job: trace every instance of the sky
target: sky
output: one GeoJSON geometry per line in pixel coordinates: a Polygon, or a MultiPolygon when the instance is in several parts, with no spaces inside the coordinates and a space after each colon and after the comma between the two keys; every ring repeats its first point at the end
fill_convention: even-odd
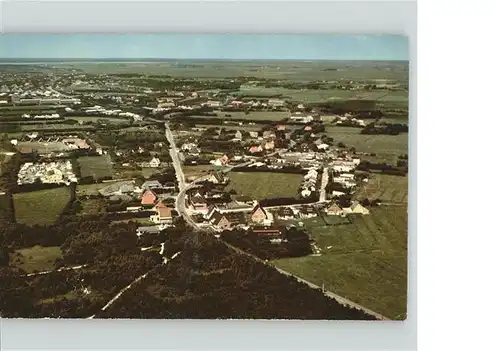
{"type": "Polygon", "coordinates": [[[406,37],[394,35],[340,35],[306,34],[302,35],[232,34],[5,34],[0,36],[0,58],[6,59],[13,58],[46,58],[55,59],[59,58],[84,59],[158,59],[162,58],[183,59],[251,59],[302,60],[408,60],[408,41],[406,37]]]}

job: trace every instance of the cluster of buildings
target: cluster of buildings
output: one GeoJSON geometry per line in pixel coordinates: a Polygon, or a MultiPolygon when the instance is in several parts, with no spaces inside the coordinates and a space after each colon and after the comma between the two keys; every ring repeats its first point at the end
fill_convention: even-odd
{"type": "Polygon", "coordinates": [[[304,177],[303,181],[300,188],[300,193],[303,198],[309,198],[316,190],[316,188],[318,180],[318,172],[317,168],[310,168],[304,177]]]}
{"type": "Polygon", "coordinates": [[[115,116],[129,118],[133,118],[135,122],[136,121],[140,121],[143,119],[141,115],[135,113],[129,112],[124,112],[120,109],[115,109],[109,110],[97,105],[95,105],[95,106],[82,109],[84,113],[88,114],[89,115],[96,115],[115,116]]]}
{"type": "Polygon", "coordinates": [[[72,163],[68,160],[66,161],[61,161],[46,163],[24,163],[21,167],[18,174],[18,185],[31,184],[38,182],[45,184],[62,184],[69,185],[77,182],[77,178],[73,171],[72,163]]]}

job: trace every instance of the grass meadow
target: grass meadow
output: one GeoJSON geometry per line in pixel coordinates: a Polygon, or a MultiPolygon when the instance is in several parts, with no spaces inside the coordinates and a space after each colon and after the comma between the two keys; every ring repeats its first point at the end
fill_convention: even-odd
{"type": "Polygon", "coordinates": [[[71,191],[69,187],[62,187],[58,188],[13,194],[16,222],[28,225],[49,225],[54,223],[65,207],[68,203],[71,197],[71,191]]]}
{"type": "Polygon", "coordinates": [[[321,252],[320,256],[309,256],[283,259],[272,261],[276,266],[320,286],[324,284],[325,288],[392,319],[405,319],[406,315],[407,287],[407,212],[405,207],[395,207],[382,206],[371,209],[371,214],[363,216],[353,216],[350,224],[334,226],[329,226],[320,218],[307,219],[303,221],[321,252]]]}

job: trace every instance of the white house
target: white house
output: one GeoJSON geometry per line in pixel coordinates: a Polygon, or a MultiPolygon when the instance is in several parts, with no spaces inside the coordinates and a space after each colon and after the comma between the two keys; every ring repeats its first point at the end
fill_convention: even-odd
{"type": "Polygon", "coordinates": [[[345,214],[349,214],[353,213],[365,215],[369,214],[370,212],[367,208],[363,207],[358,201],[353,201],[350,207],[342,209],[344,213],[345,214]]]}
{"type": "Polygon", "coordinates": [[[153,168],[156,168],[160,166],[161,162],[158,158],[154,157],[153,157],[151,161],[149,162],[149,166],[153,168]]]}

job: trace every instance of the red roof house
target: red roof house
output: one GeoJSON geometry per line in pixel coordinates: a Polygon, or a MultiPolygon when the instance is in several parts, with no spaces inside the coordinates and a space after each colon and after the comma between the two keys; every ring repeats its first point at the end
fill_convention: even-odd
{"type": "Polygon", "coordinates": [[[156,194],[152,191],[152,190],[148,189],[144,191],[141,198],[141,204],[144,206],[154,206],[156,202],[157,198],[156,194]]]}

